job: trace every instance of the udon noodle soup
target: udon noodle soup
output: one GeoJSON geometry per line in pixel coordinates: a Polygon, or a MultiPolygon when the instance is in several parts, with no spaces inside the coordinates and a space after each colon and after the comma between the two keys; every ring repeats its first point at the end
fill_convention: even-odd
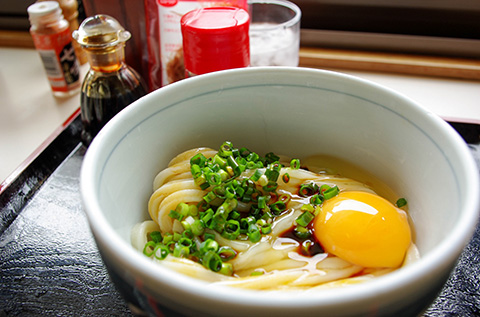
{"type": "Polygon", "coordinates": [[[386,186],[370,175],[346,163],[326,157],[312,157],[301,161],[269,153],[263,157],[245,148],[234,148],[230,142],[224,142],[218,151],[208,148],[196,148],[177,155],[155,178],[148,208],[151,219],[138,224],[132,229],[131,240],[134,247],[158,263],[181,273],[216,284],[259,290],[307,290],[358,283],[383,275],[399,268],[418,258],[418,252],[412,240],[413,233],[408,223],[406,199],[398,197],[386,186]]]}

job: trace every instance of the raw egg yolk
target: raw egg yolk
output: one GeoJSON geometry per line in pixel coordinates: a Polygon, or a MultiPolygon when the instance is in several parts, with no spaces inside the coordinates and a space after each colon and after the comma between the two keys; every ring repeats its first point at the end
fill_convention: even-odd
{"type": "Polygon", "coordinates": [[[356,265],[367,267],[376,267],[395,268],[401,265],[411,242],[411,232],[405,212],[397,208],[387,200],[374,194],[358,191],[345,191],[324,202],[319,213],[314,219],[314,235],[326,251],[356,265]]]}

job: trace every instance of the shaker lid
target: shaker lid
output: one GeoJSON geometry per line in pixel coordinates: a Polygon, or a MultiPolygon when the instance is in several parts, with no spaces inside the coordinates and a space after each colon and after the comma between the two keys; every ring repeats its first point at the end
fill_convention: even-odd
{"type": "Polygon", "coordinates": [[[107,46],[114,46],[126,42],[131,36],[130,32],[126,31],[116,19],[110,16],[102,14],[99,14],[85,19],[81,24],[77,30],[73,32],[72,36],[77,42],[85,48],[103,48],[107,46]]]}
{"type": "Polygon", "coordinates": [[[183,44],[185,68],[189,71],[197,75],[215,71],[233,68],[245,67],[249,65],[250,61],[249,46],[249,15],[245,10],[234,7],[208,7],[191,11],[185,14],[181,19],[181,27],[183,39],[183,44]]]}
{"type": "Polygon", "coordinates": [[[61,9],[59,3],[55,1],[43,1],[41,2],[37,2],[29,6],[27,9],[28,14],[30,19],[33,19],[48,15],[54,13],[58,15],[59,17],[61,14],[61,9]]]}

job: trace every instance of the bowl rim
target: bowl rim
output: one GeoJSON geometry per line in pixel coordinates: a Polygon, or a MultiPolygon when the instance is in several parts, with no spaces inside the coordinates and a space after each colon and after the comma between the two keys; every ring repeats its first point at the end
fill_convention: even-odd
{"type": "Polygon", "coordinates": [[[297,308],[344,305],[346,301],[359,302],[374,298],[380,294],[413,285],[426,276],[432,276],[448,269],[454,263],[473,234],[479,215],[479,174],[468,172],[478,169],[465,142],[445,121],[402,94],[389,88],[370,81],[349,75],[331,71],[297,67],[256,67],[221,71],[191,78],[161,88],[149,94],[125,109],[112,119],[93,141],[85,155],[81,170],[80,185],[82,201],[91,229],[98,244],[116,252],[110,254],[119,264],[128,267],[137,274],[152,279],[161,284],[168,284],[173,290],[182,291],[186,288],[181,285],[188,285],[189,292],[200,298],[242,305],[246,303],[251,307],[286,307],[297,308]],[[465,196],[471,198],[464,203],[464,211],[460,216],[456,225],[448,234],[451,239],[445,239],[417,262],[386,275],[368,282],[368,288],[365,283],[342,288],[330,289],[319,296],[315,293],[306,293],[301,296],[293,296],[288,292],[282,293],[281,300],[276,296],[268,296],[269,292],[263,292],[227,288],[231,291],[225,292],[223,287],[205,288],[206,282],[185,276],[179,273],[173,274],[142,255],[121,238],[109,224],[102,212],[99,204],[92,198],[97,196],[95,189],[96,164],[101,156],[102,144],[118,137],[109,132],[117,123],[135,113],[137,107],[141,107],[142,99],[156,99],[158,95],[175,93],[182,86],[182,90],[205,81],[243,74],[250,74],[256,72],[276,76],[282,76],[290,72],[313,75],[318,77],[327,76],[342,80],[350,81],[392,94],[424,117],[433,128],[440,130],[453,146],[452,151],[458,152],[462,162],[462,171],[467,177],[468,187],[465,196]]]}

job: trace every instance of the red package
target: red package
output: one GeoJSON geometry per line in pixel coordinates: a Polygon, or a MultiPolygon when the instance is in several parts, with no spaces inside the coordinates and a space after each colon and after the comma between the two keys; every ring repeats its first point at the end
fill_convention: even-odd
{"type": "Polygon", "coordinates": [[[182,0],[145,0],[146,31],[148,51],[148,70],[149,76],[147,80],[150,88],[153,90],[179,80],[185,78],[185,72],[183,62],[182,40],[180,22],[181,16],[188,12],[202,7],[223,6],[232,6],[241,8],[247,10],[247,0],[222,0],[218,1],[182,0]]]}

